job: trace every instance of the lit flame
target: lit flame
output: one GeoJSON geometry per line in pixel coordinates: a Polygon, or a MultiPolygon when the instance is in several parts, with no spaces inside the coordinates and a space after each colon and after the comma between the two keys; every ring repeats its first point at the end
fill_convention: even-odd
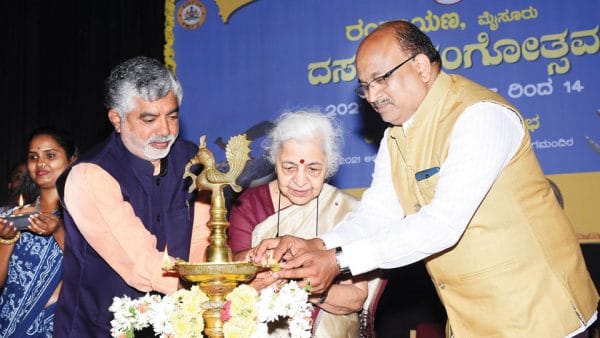
{"type": "Polygon", "coordinates": [[[165,249],[163,254],[162,267],[163,270],[171,270],[173,267],[173,265],[169,256],[168,251],[167,245],[165,245],[165,249]]]}
{"type": "Polygon", "coordinates": [[[18,207],[21,208],[24,206],[24,199],[22,194],[19,195],[18,207]]]}

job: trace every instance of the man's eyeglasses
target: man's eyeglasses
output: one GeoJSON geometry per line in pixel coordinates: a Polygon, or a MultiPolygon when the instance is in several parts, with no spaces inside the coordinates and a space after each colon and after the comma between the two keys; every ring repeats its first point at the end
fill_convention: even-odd
{"type": "Polygon", "coordinates": [[[419,54],[417,54],[410,57],[393,68],[384,74],[380,76],[373,79],[369,82],[356,88],[355,91],[358,96],[365,99],[371,87],[375,88],[384,89],[387,85],[387,81],[395,71],[401,67],[409,61],[415,58],[419,54]]]}

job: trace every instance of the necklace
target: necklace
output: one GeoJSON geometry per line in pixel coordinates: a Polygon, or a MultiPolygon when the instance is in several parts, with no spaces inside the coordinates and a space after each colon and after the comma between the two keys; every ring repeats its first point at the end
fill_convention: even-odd
{"type": "MultiPolygon", "coordinates": [[[[276,237],[280,236],[279,235],[280,223],[280,219],[281,199],[281,193],[282,192],[278,191],[278,198],[277,219],[277,230],[275,236],[276,237]]],[[[316,198],[316,210],[315,231],[315,237],[318,237],[319,232],[318,231],[319,211],[319,194],[316,198]]]]}
{"type": "Polygon", "coordinates": [[[41,210],[40,201],[40,196],[37,196],[35,202],[34,206],[36,211],[36,212],[40,213],[49,214],[53,214],[57,212],[59,210],[57,206],[52,212],[47,213],[41,210]]]}

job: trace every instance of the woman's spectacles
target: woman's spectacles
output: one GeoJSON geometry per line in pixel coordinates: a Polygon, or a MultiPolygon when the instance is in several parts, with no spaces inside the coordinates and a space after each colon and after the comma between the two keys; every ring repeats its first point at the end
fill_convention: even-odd
{"type": "Polygon", "coordinates": [[[378,89],[384,89],[387,85],[387,81],[395,71],[401,67],[409,61],[415,58],[419,54],[417,54],[410,57],[393,68],[384,74],[380,76],[373,79],[369,82],[356,88],[355,91],[358,96],[365,99],[368,94],[371,87],[378,89]]]}

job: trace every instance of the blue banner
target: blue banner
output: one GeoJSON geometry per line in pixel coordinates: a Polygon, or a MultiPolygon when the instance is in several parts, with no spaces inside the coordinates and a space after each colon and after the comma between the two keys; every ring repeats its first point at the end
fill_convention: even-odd
{"type": "Polygon", "coordinates": [[[379,117],[353,93],[356,86],[355,51],[360,41],[381,22],[398,19],[408,19],[430,36],[441,53],[445,71],[464,75],[498,92],[518,107],[526,119],[536,153],[547,175],[600,172],[600,158],[599,49],[600,1],[540,1],[397,0],[379,1],[341,0],[313,0],[295,1],[273,0],[250,1],[188,0],[175,3],[174,52],[177,74],[184,86],[184,97],[181,116],[182,136],[197,142],[200,135],[206,134],[210,143],[223,144],[230,136],[249,131],[254,139],[252,155],[258,159],[261,155],[260,142],[268,123],[285,110],[315,108],[339,118],[345,129],[344,163],[332,183],[344,189],[369,186],[378,139],[369,126],[378,123],[379,117]]]}

